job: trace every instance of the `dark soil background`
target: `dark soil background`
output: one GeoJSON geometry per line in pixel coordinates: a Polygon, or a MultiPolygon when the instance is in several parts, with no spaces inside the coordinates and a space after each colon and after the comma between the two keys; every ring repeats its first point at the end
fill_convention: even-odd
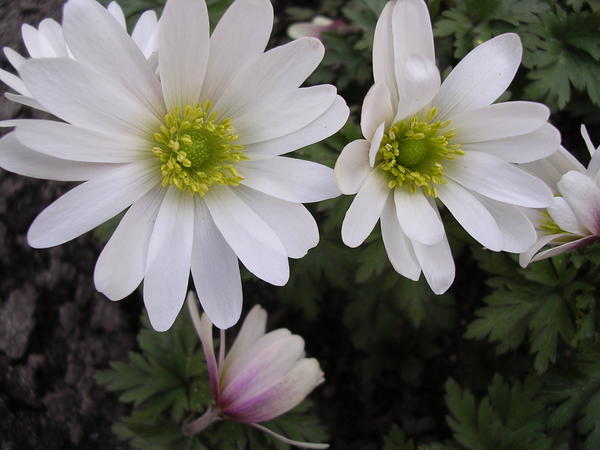
{"type": "MultiPolygon", "coordinates": [[[[122,407],[115,395],[107,393],[94,382],[94,373],[99,368],[106,368],[110,360],[124,359],[128,350],[134,348],[142,302],[140,298],[114,304],[95,291],[92,278],[93,270],[101,245],[91,233],[61,246],[44,250],[31,249],[26,242],[26,232],[33,219],[45,207],[69,188],[70,184],[31,179],[0,170],[0,450],[53,449],[121,449],[129,447],[116,438],[110,430],[113,421],[122,414],[122,407]]],[[[60,19],[63,0],[0,0],[0,43],[24,54],[20,31],[21,23],[38,24],[45,16],[60,19]]],[[[0,100],[0,120],[15,117],[43,117],[4,99],[3,94],[0,100]]],[[[0,61],[2,68],[12,71],[2,53],[0,61]]],[[[7,89],[2,84],[1,93],[7,89]]]]}

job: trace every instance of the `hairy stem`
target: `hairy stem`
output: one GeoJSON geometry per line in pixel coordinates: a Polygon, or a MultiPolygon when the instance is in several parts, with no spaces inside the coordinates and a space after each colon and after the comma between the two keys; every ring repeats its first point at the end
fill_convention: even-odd
{"type": "Polygon", "coordinates": [[[192,436],[199,433],[206,428],[217,421],[221,420],[220,412],[211,405],[205,412],[204,414],[197,419],[191,422],[184,423],[182,427],[182,431],[185,436],[192,436]]]}

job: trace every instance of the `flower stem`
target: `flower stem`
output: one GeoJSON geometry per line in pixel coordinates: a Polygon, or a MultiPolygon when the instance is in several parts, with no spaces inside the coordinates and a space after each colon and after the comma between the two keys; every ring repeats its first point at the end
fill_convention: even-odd
{"type": "Polygon", "coordinates": [[[182,427],[182,431],[185,436],[192,436],[199,433],[210,425],[220,420],[221,420],[220,414],[219,410],[210,405],[204,414],[197,419],[191,422],[184,423],[182,427]]]}

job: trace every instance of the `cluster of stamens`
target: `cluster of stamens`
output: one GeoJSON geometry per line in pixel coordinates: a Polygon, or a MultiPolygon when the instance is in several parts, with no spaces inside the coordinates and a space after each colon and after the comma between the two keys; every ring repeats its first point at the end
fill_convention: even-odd
{"type": "Polygon", "coordinates": [[[248,159],[243,153],[243,146],[233,144],[238,138],[229,118],[218,120],[217,113],[210,112],[211,106],[209,102],[203,106],[199,104],[189,105],[182,109],[177,107],[165,115],[164,123],[154,135],[156,145],[152,150],[153,154],[161,160],[162,186],[172,185],[182,190],[201,195],[205,195],[213,184],[238,186],[243,179],[236,170],[235,165],[239,161],[248,159]]]}
{"type": "Polygon", "coordinates": [[[415,115],[392,125],[382,139],[376,161],[379,168],[388,174],[389,180],[388,185],[391,190],[397,187],[407,187],[412,193],[420,189],[425,194],[437,198],[436,184],[446,184],[442,160],[453,160],[458,156],[465,155],[458,144],[450,144],[451,139],[455,136],[455,129],[447,129],[452,121],[434,121],[438,111],[434,106],[424,115],[415,115]]]}

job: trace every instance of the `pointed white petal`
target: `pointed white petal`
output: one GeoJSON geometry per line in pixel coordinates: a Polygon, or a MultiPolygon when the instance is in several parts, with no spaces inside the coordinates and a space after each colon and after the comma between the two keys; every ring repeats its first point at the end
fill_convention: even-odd
{"type": "Polygon", "coordinates": [[[584,226],[593,234],[600,235],[600,189],[589,176],[576,171],[570,171],[564,175],[558,183],[558,189],[577,217],[578,221],[584,226]]]}
{"type": "Polygon", "coordinates": [[[36,217],[28,232],[28,243],[35,248],[46,248],[64,243],[92,229],[113,217],[140,198],[154,186],[158,183],[156,167],[145,162],[140,162],[122,166],[106,172],[72,189],[49,206],[36,217]]]}
{"type": "Polygon", "coordinates": [[[205,1],[189,0],[169,0],[166,5],[162,14],[159,25],[158,49],[160,74],[164,98],[168,111],[177,106],[181,107],[198,102],[209,56],[209,31],[208,14],[205,1]]]}
{"type": "Polygon", "coordinates": [[[547,207],[552,202],[552,193],[545,183],[536,177],[500,159],[482,152],[471,152],[445,164],[445,172],[448,177],[465,187],[492,199],[511,204],[528,207],[539,208],[547,207]]]}
{"type": "Polygon", "coordinates": [[[29,60],[21,67],[20,72],[23,80],[35,99],[55,115],[66,121],[78,126],[102,132],[114,132],[118,134],[135,134],[142,137],[154,132],[160,125],[159,119],[141,103],[137,97],[126,88],[113,82],[88,66],[68,59],[59,58],[29,60]]]}
{"type": "Polygon", "coordinates": [[[131,294],[139,285],[142,281],[145,273],[147,251],[155,220],[165,192],[161,187],[157,186],[133,204],[126,213],[101,253],[97,261],[94,272],[94,282],[97,290],[112,300],[119,300],[131,294]]]}
{"type": "Polygon", "coordinates": [[[506,33],[491,39],[477,46],[455,67],[442,84],[439,92],[431,103],[439,108],[439,119],[443,120],[455,114],[489,105],[497,99],[509,86],[521,62],[522,50],[520,39],[516,33],[506,33]]]}
{"type": "Polygon", "coordinates": [[[412,193],[405,189],[399,188],[394,189],[394,198],[398,220],[401,227],[408,238],[426,245],[431,245],[439,243],[445,236],[445,231],[434,201],[431,201],[420,191],[412,193]]]}
{"type": "Polygon", "coordinates": [[[3,95],[9,100],[16,103],[36,109],[41,111],[48,112],[46,108],[45,108],[38,102],[32,98],[28,96],[20,95],[7,92],[3,95]]]}
{"type": "Polygon", "coordinates": [[[151,324],[156,331],[165,331],[169,329],[175,320],[183,304],[186,295],[190,271],[194,223],[194,200],[192,196],[173,187],[169,187],[159,209],[149,243],[143,290],[144,301],[151,324]]]}
{"type": "Polygon", "coordinates": [[[315,247],[320,239],[317,225],[311,214],[303,205],[278,199],[248,188],[241,187],[237,190],[240,196],[267,224],[278,236],[290,258],[301,258],[307,254],[308,250],[315,247]]]}
{"type": "Polygon", "coordinates": [[[368,160],[369,150],[369,142],[366,140],[355,140],[344,147],[335,164],[334,173],[338,186],[343,194],[349,195],[357,193],[365,179],[372,170],[368,160]]]}
{"type": "Polygon", "coordinates": [[[387,201],[383,212],[381,216],[381,231],[384,244],[389,260],[396,271],[402,275],[414,281],[418,280],[421,272],[421,269],[417,261],[411,244],[401,228],[397,218],[395,206],[393,198],[390,196],[387,201]]]}
{"type": "Polygon", "coordinates": [[[247,64],[263,52],[269,39],[273,22],[273,8],[269,0],[238,0],[232,3],[220,20],[210,38],[210,56],[201,97],[210,100],[214,105],[218,101],[222,94],[228,90],[228,86],[237,73],[247,64]]]}
{"type": "Polygon", "coordinates": [[[144,55],[148,59],[153,52],[156,51],[157,44],[157,27],[158,21],[156,13],[151,10],[143,12],[138,20],[132,32],[131,36],[133,40],[144,55]]]}
{"type": "Polygon", "coordinates": [[[219,370],[215,356],[212,335],[212,324],[206,313],[200,317],[197,304],[198,300],[191,290],[187,296],[186,300],[188,308],[193,324],[200,339],[207,366],[212,398],[217,399],[219,391],[219,370]]]}
{"type": "Polygon", "coordinates": [[[572,233],[583,236],[589,234],[580,223],[575,214],[567,202],[563,197],[554,197],[553,202],[546,210],[556,224],[563,230],[572,233]]]}
{"type": "Polygon", "coordinates": [[[54,54],[51,56],[62,57],[69,57],[69,50],[66,44],[63,32],[63,29],[59,23],[52,19],[45,19],[40,22],[39,31],[44,37],[50,46],[54,54]]]}
{"type": "Polygon", "coordinates": [[[570,251],[574,250],[593,243],[599,240],[599,236],[588,236],[583,238],[575,240],[571,242],[565,243],[552,248],[546,250],[539,253],[533,257],[532,262],[533,262],[548,258],[570,251]]]}
{"type": "Polygon", "coordinates": [[[228,88],[214,106],[214,110],[224,117],[236,118],[255,108],[263,102],[268,102],[284,93],[299,87],[316,68],[324,56],[324,47],[318,39],[312,38],[302,38],[274,48],[256,57],[241,70],[237,74],[230,83],[228,88]]]}
{"type": "Polygon", "coordinates": [[[549,116],[549,109],[544,105],[535,102],[515,101],[511,102],[499,103],[468,111],[452,117],[452,127],[456,129],[456,134],[452,141],[463,144],[487,141],[526,134],[536,131],[544,125],[549,116]]]}
{"type": "Polygon", "coordinates": [[[228,328],[235,324],[239,319],[242,307],[242,289],[239,266],[237,257],[226,242],[214,223],[203,200],[195,199],[195,218],[191,268],[195,287],[202,306],[214,325],[222,329],[228,328]]]}
{"type": "Polygon", "coordinates": [[[206,203],[210,211],[213,220],[227,242],[247,269],[258,277],[272,284],[280,286],[286,284],[289,278],[289,268],[287,254],[281,242],[273,230],[244,202],[236,195],[232,189],[224,186],[211,189],[205,197],[206,203]]]}
{"type": "Polygon", "coordinates": [[[4,70],[0,69],[0,80],[12,89],[20,94],[25,96],[29,96],[30,94],[25,85],[21,79],[15,75],[4,70]]]}
{"type": "Polygon", "coordinates": [[[337,91],[335,87],[330,85],[319,85],[305,88],[295,89],[280,96],[272,102],[264,103],[254,108],[248,108],[245,113],[234,118],[232,124],[240,138],[235,144],[244,145],[271,140],[296,132],[313,122],[330,108],[337,98],[337,91]]]}
{"type": "Polygon", "coordinates": [[[366,96],[363,103],[361,117],[361,129],[364,137],[368,140],[372,140],[374,132],[380,124],[384,122],[384,127],[387,128],[392,125],[392,121],[394,116],[393,109],[391,102],[390,94],[384,83],[379,83],[372,86],[366,96]]]}
{"type": "MultiPolygon", "coordinates": [[[[120,84],[148,111],[161,120],[166,112],[159,81],[153,70],[140,50],[128,34],[123,24],[119,24],[100,4],[92,0],[71,0],[66,5],[64,11],[64,32],[67,43],[76,60],[93,68],[109,79],[115,84],[120,84]]],[[[122,17],[122,11],[114,2],[112,10],[118,15],[122,17]]]]}
{"type": "Polygon", "coordinates": [[[3,47],[3,51],[7,59],[14,69],[18,71],[20,67],[26,60],[24,57],[11,48],[7,47],[3,47]]]}
{"type": "Polygon", "coordinates": [[[526,251],[519,255],[519,263],[523,268],[527,267],[530,263],[540,259],[537,257],[536,253],[541,249],[556,239],[570,238],[572,235],[565,233],[561,234],[546,235],[539,237],[537,241],[526,251]],[[533,259],[535,255],[535,259],[533,259]]]}
{"type": "Polygon", "coordinates": [[[0,140],[0,167],[6,170],[22,175],[30,177],[60,181],[84,181],[108,172],[119,166],[113,164],[85,163],[55,158],[32,150],[24,145],[16,138],[15,133],[9,133],[0,140]]]}
{"type": "Polygon", "coordinates": [[[124,30],[127,26],[126,24],[126,20],[122,9],[116,1],[111,1],[106,9],[110,14],[124,30]]]}
{"type": "Polygon", "coordinates": [[[277,156],[272,158],[240,162],[237,167],[240,175],[244,177],[242,184],[274,197],[293,202],[307,203],[320,201],[339,196],[340,192],[336,185],[333,170],[321,164],[298,159],[277,156]]]}
{"type": "Polygon", "coordinates": [[[52,56],[48,54],[47,49],[42,48],[41,40],[41,36],[38,30],[32,26],[28,24],[23,24],[21,27],[21,32],[24,44],[31,58],[40,58],[52,56]]]}
{"type": "Polygon", "coordinates": [[[391,2],[387,2],[377,22],[374,35],[373,50],[373,70],[375,83],[381,83],[385,84],[390,94],[393,107],[396,108],[398,104],[398,88],[396,80],[396,73],[394,65],[394,40],[392,32],[392,18],[395,3],[391,2]]]}
{"type": "Polygon", "coordinates": [[[517,163],[528,163],[545,158],[557,151],[560,145],[561,138],[560,133],[556,128],[549,124],[545,125],[531,133],[488,141],[468,144],[461,144],[461,149],[466,152],[479,151],[491,154],[508,162],[517,163]]]}
{"type": "Polygon", "coordinates": [[[45,120],[29,120],[20,122],[15,131],[17,138],[25,145],[38,152],[59,158],[76,161],[116,163],[127,163],[147,157],[153,144],[132,135],[119,135],[102,133],[81,128],[61,122],[45,120]]]}
{"type": "Polygon", "coordinates": [[[337,96],[334,102],[327,111],[317,118],[311,123],[305,127],[299,130],[282,137],[259,143],[247,145],[244,150],[249,154],[280,155],[293,151],[310,144],[320,141],[329,137],[338,131],[346,122],[349,116],[349,109],[342,97],[337,96]]]}
{"type": "Polygon", "coordinates": [[[343,242],[348,246],[353,248],[359,246],[369,235],[377,223],[381,215],[388,197],[392,191],[388,187],[386,178],[377,170],[372,170],[370,174],[365,180],[345,215],[341,230],[343,242]]]}
{"type": "Polygon", "coordinates": [[[441,242],[432,246],[427,246],[415,241],[412,241],[416,257],[422,269],[424,275],[430,287],[435,294],[440,295],[447,291],[453,282],[455,275],[455,266],[449,245],[445,235],[441,242]]]}

